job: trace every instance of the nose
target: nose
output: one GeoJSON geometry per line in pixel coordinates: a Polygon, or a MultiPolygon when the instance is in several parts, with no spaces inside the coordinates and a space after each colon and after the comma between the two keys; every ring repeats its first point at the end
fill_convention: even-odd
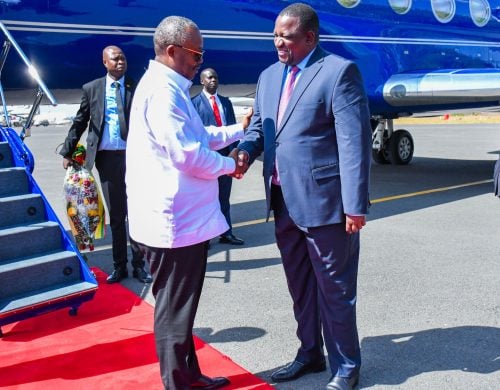
{"type": "Polygon", "coordinates": [[[284,41],[282,37],[276,36],[274,38],[274,43],[275,47],[279,47],[283,45],[284,41]]]}

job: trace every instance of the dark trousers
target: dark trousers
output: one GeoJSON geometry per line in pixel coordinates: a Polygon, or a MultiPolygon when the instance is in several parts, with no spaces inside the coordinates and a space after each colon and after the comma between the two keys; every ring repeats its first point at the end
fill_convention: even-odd
{"type": "Polygon", "coordinates": [[[154,329],[157,355],[159,359],[161,375],[165,389],[172,390],[187,390],[191,388],[191,384],[199,379],[201,373],[195,351],[192,331],[203,285],[207,261],[208,241],[190,246],[170,249],[149,247],[140,243],[139,245],[149,263],[153,279],[152,286],[152,293],[155,298],[154,329]]]}
{"type": "MultiPolygon", "coordinates": [[[[98,171],[100,179],[102,192],[104,197],[109,214],[110,220],[109,222],[112,235],[112,248],[114,269],[126,269],[127,265],[127,227],[126,223],[127,213],[127,201],[125,179],[125,151],[98,151],[95,160],[95,165],[98,171]]],[[[130,239],[132,255],[132,267],[144,267],[144,262],[143,257],[137,246],[136,242],[130,239]]]]}
{"type": "Polygon", "coordinates": [[[358,374],[361,360],[356,321],[356,297],[359,251],[359,234],[347,235],[344,223],[308,228],[297,226],[290,217],[281,192],[281,187],[272,185],[272,204],[275,220],[275,231],[277,243],[281,256],[290,294],[293,300],[294,315],[298,325],[297,332],[300,344],[296,359],[306,364],[323,357],[323,335],[332,374],[344,377],[352,377],[358,374]]]}
{"type": "Polygon", "coordinates": [[[219,200],[221,211],[225,218],[228,225],[229,225],[229,230],[225,233],[232,233],[232,227],[230,213],[230,197],[232,185],[232,177],[225,175],[218,177],[219,191],[219,200]]]}

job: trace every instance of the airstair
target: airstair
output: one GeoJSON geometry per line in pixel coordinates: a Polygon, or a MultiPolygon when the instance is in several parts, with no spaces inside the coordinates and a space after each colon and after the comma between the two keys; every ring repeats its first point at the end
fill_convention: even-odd
{"type": "Polygon", "coordinates": [[[37,83],[38,89],[33,105],[20,134],[12,128],[0,76],[0,97],[2,101],[5,126],[0,125],[0,338],[3,334],[1,326],[62,308],[69,308],[69,315],[76,315],[79,306],[84,302],[92,299],[97,289],[97,283],[92,273],[45,197],[32,175],[35,166],[33,156],[23,141],[29,134],[33,118],[44,96],[54,105],[58,104],[39,76],[37,72],[1,21],[0,26],[5,39],[0,59],[0,75],[11,47],[15,49],[37,83]]]}

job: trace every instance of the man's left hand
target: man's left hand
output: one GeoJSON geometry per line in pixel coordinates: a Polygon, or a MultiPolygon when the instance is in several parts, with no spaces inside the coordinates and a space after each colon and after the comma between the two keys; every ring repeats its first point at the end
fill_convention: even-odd
{"type": "Polygon", "coordinates": [[[346,215],[346,232],[350,234],[359,232],[362,228],[362,227],[366,225],[366,216],[358,216],[346,215]]]}

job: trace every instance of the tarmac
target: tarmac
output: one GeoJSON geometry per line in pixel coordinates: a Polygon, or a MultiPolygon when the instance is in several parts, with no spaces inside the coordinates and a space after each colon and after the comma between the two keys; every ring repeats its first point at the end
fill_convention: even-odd
{"type": "MultiPolygon", "coordinates": [[[[408,129],[415,139],[415,155],[409,166],[373,165],[370,194],[372,201],[368,222],[361,234],[361,253],[358,286],[358,324],[363,360],[360,382],[361,389],[482,389],[499,389],[500,382],[500,199],[493,196],[492,176],[494,163],[500,152],[500,125],[491,123],[461,124],[441,121],[439,125],[406,123],[395,127],[408,129]]],[[[295,335],[296,325],[271,222],[266,223],[261,161],[256,161],[243,180],[234,180],[231,202],[234,233],[245,240],[244,247],[234,247],[213,241],[201,300],[195,325],[195,333],[238,364],[270,383],[270,373],[294,358],[298,345],[295,335]]],[[[62,190],[64,174],[61,158],[55,151],[66,135],[69,125],[49,127],[32,127],[32,136],[24,140],[35,156],[35,178],[63,224],[68,229],[62,190]]],[[[304,376],[296,381],[273,385],[279,390],[324,389],[331,375],[327,371],[304,376]]],[[[110,273],[112,269],[109,227],[108,236],[98,242],[95,251],[86,253],[90,264],[110,273]]],[[[154,305],[149,286],[128,277],[121,283],[154,305]]]]}

